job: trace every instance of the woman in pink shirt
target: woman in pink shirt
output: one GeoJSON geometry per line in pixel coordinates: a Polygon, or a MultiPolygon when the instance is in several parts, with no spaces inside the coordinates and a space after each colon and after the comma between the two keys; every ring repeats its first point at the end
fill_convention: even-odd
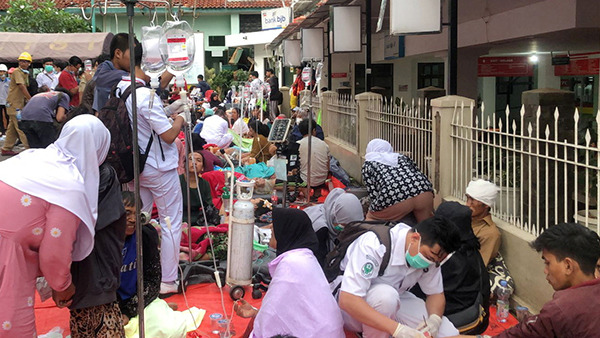
{"type": "Polygon", "coordinates": [[[82,115],[74,118],[65,125],[57,141],[43,149],[30,149],[13,158],[0,163],[0,251],[0,337],[35,337],[34,298],[36,277],[44,276],[53,291],[53,298],[59,307],[69,306],[75,289],[71,281],[70,262],[84,259],[92,250],[95,224],[97,216],[99,177],[99,166],[105,159],[110,143],[110,134],[99,119],[90,115],[82,115]]]}

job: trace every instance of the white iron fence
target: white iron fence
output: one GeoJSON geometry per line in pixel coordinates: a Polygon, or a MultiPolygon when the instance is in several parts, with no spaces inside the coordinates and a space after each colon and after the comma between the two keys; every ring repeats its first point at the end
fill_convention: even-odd
{"type": "Polygon", "coordinates": [[[299,102],[301,108],[307,110],[312,106],[312,110],[315,117],[316,117],[319,112],[321,108],[321,103],[320,96],[318,96],[316,92],[313,92],[311,96],[311,91],[305,90],[301,92],[300,93],[299,102]]]}
{"type": "Polygon", "coordinates": [[[577,110],[544,111],[539,107],[529,107],[523,106],[518,114],[511,115],[508,109],[503,116],[489,115],[482,120],[482,113],[470,107],[456,107],[452,120],[452,162],[449,167],[452,172],[452,195],[463,200],[465,188],[472,177],[486,178],[496,183],[502,189],[493,211],[496,216],[536,236],[553,224],[576,221],[596,231],[600,230],[597,219],[597,198],[600,191],[600,181],[598,161],[598,135],[592,126],[580,130],[580,116],[577,110]]]}
{"type": "Polygon", "coordinates": [[[349,95],[337,95],[333,96],[323,96],[323,104],[327,106],[327,116],[322,117],[327,121],[324,121],[328,131],[328,137],[332,137],[337,139],[353,149],[356,149],[358,142],[358,125],[357,120],[358,118],[356,101],[349,95]]]}
{"type": "Polygon", "coordinates": [[[420,100],[416,105],[414,101],[409,105],[400,100],[396,104],[393,99],[388,100],[369,100],[366,110],[366,115],[368,135],[368,139],[380,138],[386,140],[391,143],[392,147],[397,151],[412,159],[423,172],[431,179],[432,124],[431,115],[431,110],[420,106],[420,100]]]}
{"type": "Polygon", "coordinates": [[[326,136],[346,145],[356,152],[355,156],[362,156],[368,142],[377,137],[390,142],[395,150],[409,156],[445,196],[450,195],[465,201],[465,188],[473,178],[483,178],[495,182],[501,191],[492,211],[494,215],[515,226],[536,236],[551,225],[563,222],[579,222],[600,233],[597,201],[600,194],[599,137],[596,126],[600,121],[600,115],[591,123],[591,116],[580,116],[575,107],[547,108],[529,105],[516,112],[507,111],[500,114],[483,114],[484,108],[479,109],[469,106],[454,106],[452,115],[432,116],[431,109],[414,102],[407,104],[384,100],[378,94],[353,97],[329,94],[322,96],[323,120],[326,136]],[[440,151],[434,149],[450,149],[440,151]]]}

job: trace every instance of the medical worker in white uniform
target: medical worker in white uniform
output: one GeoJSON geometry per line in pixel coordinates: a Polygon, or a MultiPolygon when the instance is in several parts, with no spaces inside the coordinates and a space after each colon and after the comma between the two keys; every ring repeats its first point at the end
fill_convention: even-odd
{"type": "MultiPolygon", "coordinates": [[[[136,82],[143,87],[136,90],[138,122],[138,141],[140,152],[144,152],[152,135],[153,139],[143,171],[140,175],[140,195],[143,211],[150,212],[155,202],[158,210],[161,229],[161,262],[162,274],[160,294],[170,294],[178,292],[177,274],[179,259],[179,245],[181,237],[181,230],[183,207],[183,199],[177,170],[179,157],[178,151],[174,141],[180,132],[183,125],[187,122],[184,114],[177,115],[184,110],[181,100],[176,101],[169,107],[163,109],[163,104],[158,95],[150,96],[151,92],[146,85],[148,78],[140,67],[142,52],[141,44],[136,41],[135,54],[136,70],[136,82]],[[149,108],[149,101],[153,99],[153,107],[149,108]],[[167,215],[170,219],[170,228],[166,220],[167,215]],[[169,116],[173,119],[173,124],[169,120],[169,116]]],[[[131,83],[131,78],[125,76],[118,84],[121,94],[131,83]]],[[[126,105],[131,117],[132,94],[126,99],[126,105]]],[[[133,189],[133,181],[129,185],[133,189]]]]}
{"type": "Polygon", "coordinates": [[[338,296],[338,301],[343,314],[346,329],[356,332],[362,332],[364,338],[383,337],[427,337],[426,332],[432,337],[444,337],[458,335],[458,331],[448,319],[443,316],[445,302],[440,265],[450,253],[458,249],[460,241],[458,230],[455,225],[439,217],[434,217],[419,223],[414,229],[402,223],[391,228],[391,256],[383,275],[379,277],[379,269],[386,249],[373,232],[365,233],[352,243],[340,265],[343,274],[330,284],[338,296]],[[418,283],[427,297],[426,301],[421,300],[407,290],[418,283]]]}

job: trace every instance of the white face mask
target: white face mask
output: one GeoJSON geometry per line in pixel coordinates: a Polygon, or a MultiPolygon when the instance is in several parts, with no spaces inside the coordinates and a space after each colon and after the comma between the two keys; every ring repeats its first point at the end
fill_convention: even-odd
{"type": "Polygon", "coordinates": [[[296,118],[296,124],[300,124],[302,120],[302,118],[296,118]]]}

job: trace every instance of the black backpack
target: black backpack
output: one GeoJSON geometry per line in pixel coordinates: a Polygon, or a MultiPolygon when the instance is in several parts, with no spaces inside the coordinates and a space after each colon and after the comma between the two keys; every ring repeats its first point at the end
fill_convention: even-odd
{"type": "MultiPolygon", "coordinates": [[[[127,87],[119,97],[116,95],[119,90],[116,85],[111,89],[110,98],[105,105],[97,113],[98,118],[102,121],[111,134],[111,144],[105,161],[111,165],[116,171],[120,183],[128,183],[134,179],[133,157],[134,153],[132,134],[132,124],[126,104],[127,99],[131,93],[131,87],[127,87]]],[[[153,134],[151,136],[145,150],[144,154],[139,154],[140,164],[140,174],[143,170],[147,157],[149,151],[153,141],[153,134]]],[[[143,86],[136,83],[135,87],[136,89],[143,86]]]]}
{"type": "Polygon", "coordinates": [[[391,253],[391,243],[390,230],[395,224],[391,222],[371,221],[358,221],[347,224],[339,234],[336,240],[336,245],[334,249],[326,255],[326,257],[323,269],[328,282],[332,282],[340,275],[344,273],[340,268],[340,264],[346,254],[348,247],[360,236],[370,231],[374,232],[377,236],[380,242],[387,248],[382,260],[378,275],[382,276],[389,262],[391,253]]]}

